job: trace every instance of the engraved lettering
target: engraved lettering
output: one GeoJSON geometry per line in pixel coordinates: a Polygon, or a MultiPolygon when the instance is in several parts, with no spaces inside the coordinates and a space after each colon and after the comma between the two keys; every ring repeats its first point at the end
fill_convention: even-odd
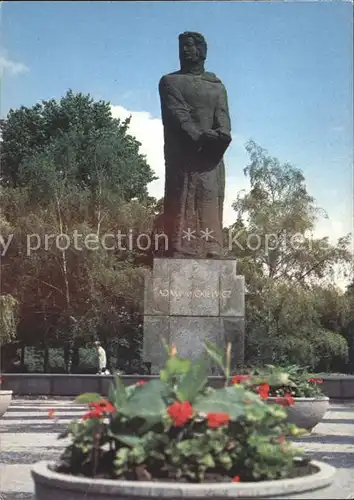
{"type": "Polygon", "coordinates": [[[168,296],[176,298],[183,298],[181,297],[190,298],[220,298],[218,297],[227,298],[231,298],[231,291],[229,290],[220,291],[214,290],[210,290],[209,288],[203,290],[199,289],[184,291],[173,289],[170,290],[166,289],[159,289],[158,294],[163,297],[168,297],[168,296]]]}

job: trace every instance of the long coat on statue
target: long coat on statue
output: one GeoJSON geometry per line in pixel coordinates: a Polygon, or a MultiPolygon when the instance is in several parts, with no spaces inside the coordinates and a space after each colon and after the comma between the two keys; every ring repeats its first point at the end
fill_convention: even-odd
{"type": "Polygon", "coordinates": [[[222,225],[225,184],[225,171],[223,156],[231,140],[231,128],[226,89],[220,80],[213,73],[205,72],[196,75],[179,71],[161,77],[159,89],[164,130],[164,149],[166,170],[164,208],[164,231],[168,238],[169,255],[194,255],[200,257],[220,255],[222,250],[222,225]],[[214,129],[218,134],[218,139],[212,140],[203,138],[203,132],[214,129]]]}

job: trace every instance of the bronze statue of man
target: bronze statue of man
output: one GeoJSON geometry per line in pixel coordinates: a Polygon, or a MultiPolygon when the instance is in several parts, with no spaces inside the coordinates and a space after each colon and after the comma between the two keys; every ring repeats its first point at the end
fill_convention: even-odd
{"type": "Polygon", "coordinates": [[[213,73],[205,71],[204,67],[207,51],[206,41],[200,33],[186,32],[179,36],[180,70],[163,76],[160,81],[159,86],[164,134],[164,149],[166,170],[163,225],[168,239],[168,255],[176,257],[218,258],[222,252],[222,225],[225,182],[225,171],[223,156],[231,141],[231,128],[226,89],[220,79],[213,73]]]}

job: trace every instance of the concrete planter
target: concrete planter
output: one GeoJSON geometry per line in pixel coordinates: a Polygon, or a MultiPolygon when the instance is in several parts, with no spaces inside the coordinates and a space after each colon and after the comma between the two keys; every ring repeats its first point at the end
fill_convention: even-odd
{"type": "MultiPolygon", "coordinates": [[[[306,429],[310,431],[322,420],[329,407],[329,398],[325,396],[318,398],[294,398],[295,403],[293,405],[286,407],[288,416],[287,419],[289,423],[295,424],[300,428],[306,429]]],[[[277,398],[273,397],[267,398],[267,403],[274,404],[277,398]]]]}
{"type": "Polygon", "coordinates": [[[162,500],[166,499],[173,500],[187,499],[191,498],[221,500],[231,498],[253,499],[260,498],[286,498],[290,495],[296,494],[296,498],[309,498],[309,492],[329,486],[333,481],[335,471],[333,467],[321,462],[313,461],[314,474],[292,479],[269,481],[254,483],[216,483],[196,484],[174,483],[107,480],[100,479],[96,480],[62,474],[51,471],[48,467],[49,462],[38,462],[32,470],[32,475],[35,485],[35,500],[87,500],[91,498],[95,500],[107,500],[115,498],[117,500],[146,500],[151,499],[162,500]]]}
{"type": "Polygon", "coordinates": [[[13,391],[11,390],[0,390],[0,417],[4,415],[8,408],[10,404],[12,399],[12,395],[13,391]]]}

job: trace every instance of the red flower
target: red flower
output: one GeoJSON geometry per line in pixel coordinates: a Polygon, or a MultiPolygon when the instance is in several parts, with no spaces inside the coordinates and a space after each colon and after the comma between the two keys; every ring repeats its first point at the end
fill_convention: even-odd
{"type": "Polygon", "coordinates": [[[139,380],[141,381],[138,381],[136,385],[139,386],[141,386],[147,383],[147,381],[143,380],[139,380]]]}
{"type": "Polygon", "coordinates": [[[232,384],[234,384],[234,385],[242,383],[248,380],[249,380],[250,376],[245,374],[240,374],[242,375],[235,375],[232,380],[232,384]]]}
{"type": "Polygon", "coordinates": [[[102,413],[99,409],[93,409],[83,415],[82,420],[85,420],[99,418],[101,417],[102,413]]]}
{"type": "Polygon", "coordinates": [[[258,386],[258,394],[260,395],[261,399],[267,399],[269,395],[270,388],[269,384],[260,384],[262,385],[258,386]]]}
{"type": "Polygon", "coordinates": [[[285,407],[286,406],[290,406],[294,404],[294,398],[290,395],[292,394],[287,394],[283,397],[276,398],[276,403],[279,404],[280,404],[285,407]]]}
{"type": "Polygon", "coordinates": [[[284,436],[280,436],[279,441],[279,442],[282,446],[285,442],[285,437],[284,436]]]}
{"type": "Polygon", "coordinates": [[[228,423],[230,419],[229,415],[225,413],[208,413],[207,416],[207,422],[209,427],[212,428],[216,428],[220,426],[228,423]]]}
{"type": "Polygon", "coordinates": [[[110,402],[103,400],[102,401],[95,403],[89,403],[89,405],[90,411],[83,416],[82,419],[85,420],[95,418],[99,418],[103,415],[109,413],[113,413],[117,410],[116,409],[110,402]]]}
{"type": "Polygon", "coordinates": [[[92,405],[95,407],[99,407],[102,412],[105,413],[114,413],[116,410],[115,406],[110,403],[111,402],[104,400],[102,400],[98,403],[92,405]]]}
{"type": "Polygon", "coordinates": [[[295,403],[294,399],[291,394],[286,394],[284,397],[286,402],[286,406],[289,406],[294,404],[295,403]]]}
{"type": "Polygon", "coordinates": [[[310,383],[317,384],[321,384],[323,383],[323,379],[315,378],[311,378],[307,381],[310,383]]]}
{"type": "Polygon", "coordinates": [[[233,477],[232,482],[240,482],[240,477],[237,475],[233,477]]]}
{"type": "Polygon", "coordinates": [[[179,427],[184,425],[193,415],[193,408],[189,402],[185,402],[181,403],[179,402],[175,402],[168,407],[168,414],[173,421],[174,421],[174,425],[179,427]]]}

